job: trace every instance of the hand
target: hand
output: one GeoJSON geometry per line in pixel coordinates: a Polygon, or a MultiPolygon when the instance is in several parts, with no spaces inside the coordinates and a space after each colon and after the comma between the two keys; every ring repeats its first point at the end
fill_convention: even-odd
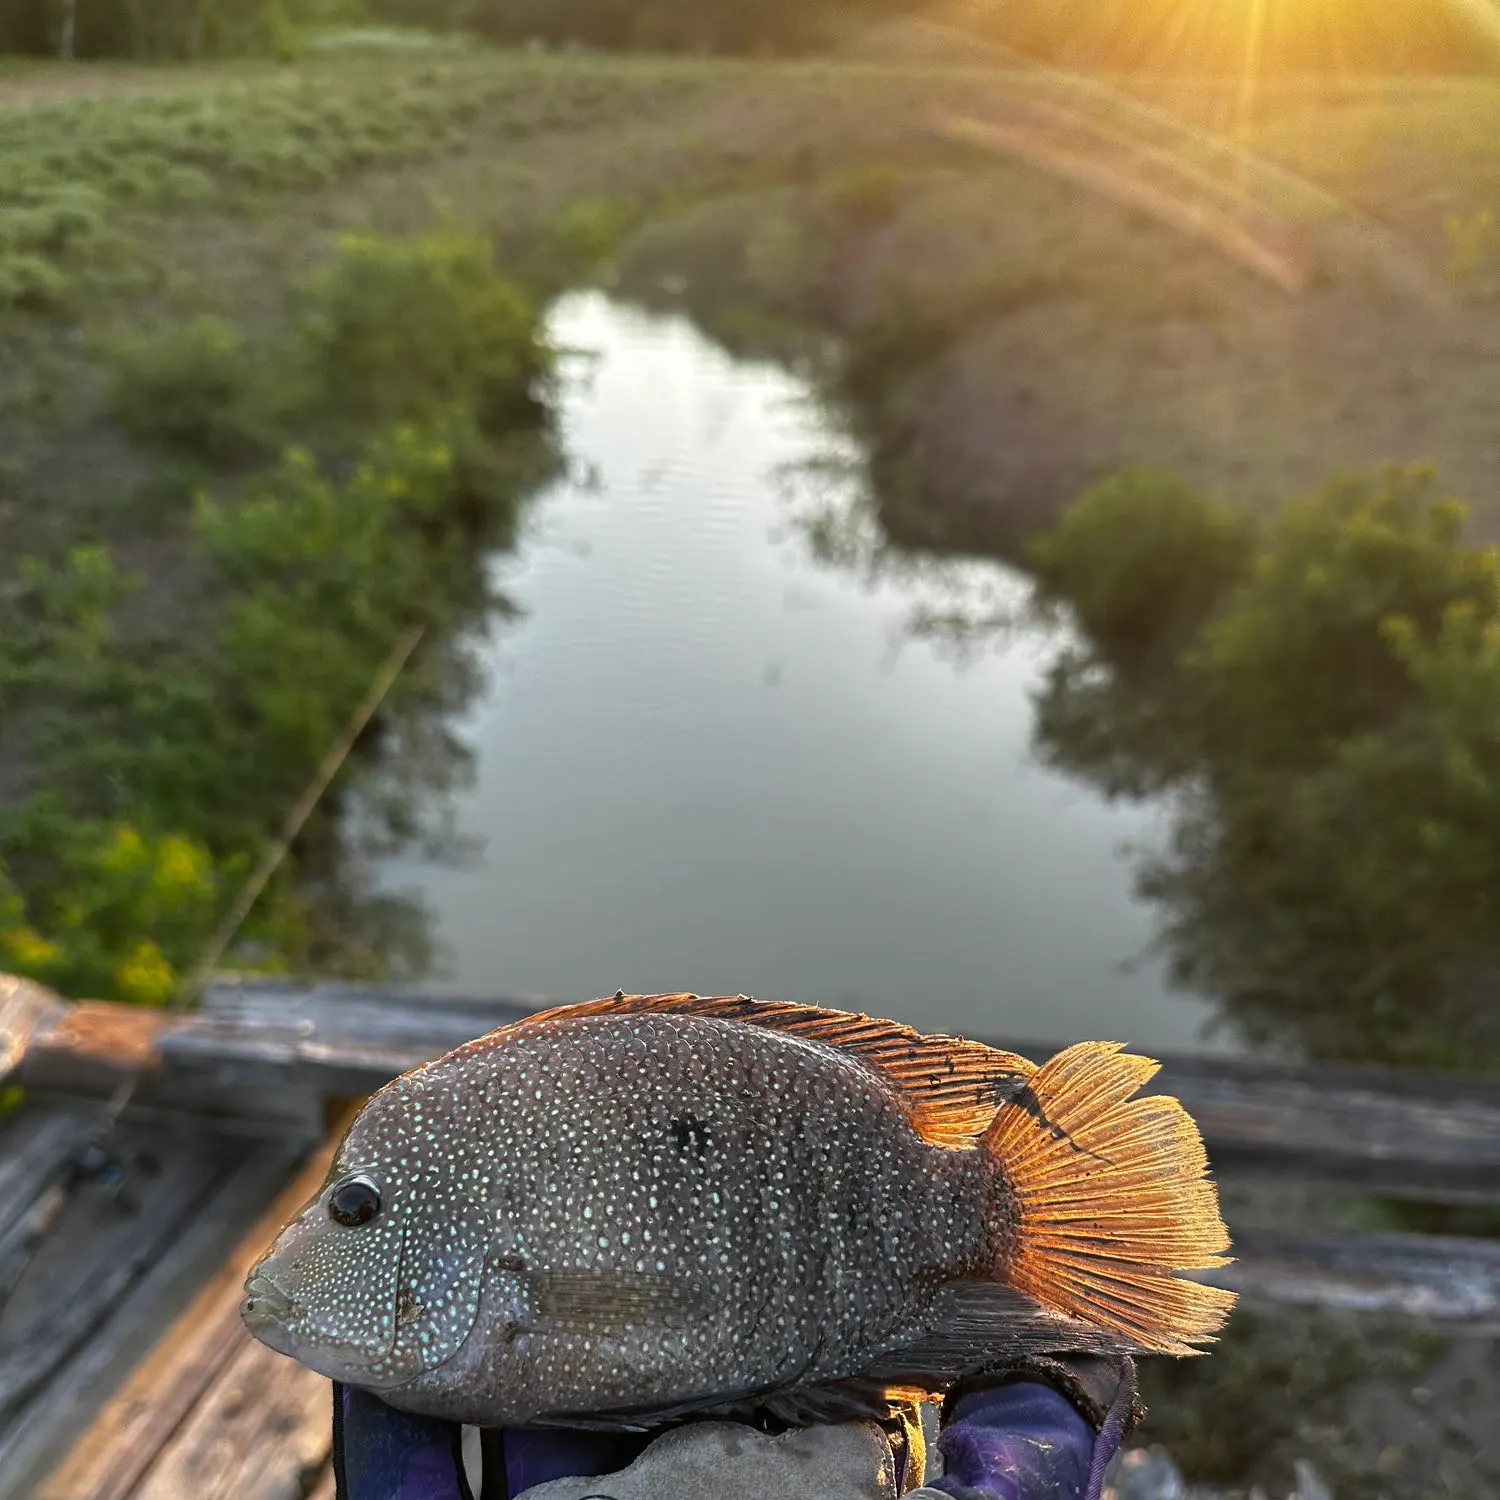
{"type": "Polygon", "coordinates": [[[333,1454],[337,1500],[473,1500],[463,1467],[460,1444],[462,1429],[453,1423],[398,1411],[363,1390],[335,1383],[333,1390],[333,1454]]]}
{"type": "Polygon", "coordinates": [[[1106,1468],[1142,1414],[1137,1401],[1134,1364],[1130,1359],[1077,1356],[1062,1359],[1032,1358],[973,1373],[961,1380],[945,1401],[938,1447],[944,1459],[944,1477],[908,1495],[907,1500],[1098,1500],[1106,1468]]]}

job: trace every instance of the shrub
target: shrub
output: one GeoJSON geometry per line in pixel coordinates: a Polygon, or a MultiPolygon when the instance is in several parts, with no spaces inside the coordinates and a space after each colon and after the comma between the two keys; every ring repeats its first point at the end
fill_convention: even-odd
{"type": "Polygon", "coordinates": [[[54,310],[65,303],[70,287],[69,278],[62,270],[42,257],[28,253],[0,254],[0,309],[13,308],[41,311],[54,310]]]}
{"type": "Polygon", "coordinates": [[[147,1005],[164,1005],[176,991],[181,971],[199,955],[221,908],[221,875],[207,849],[177,835],[147,836],[129,824],[71,822],[52,854],[59,867],[54,884],[59,894],[31,913],[0,864],[0,967],[41,979],[72,996],[107,996],[147,1005]]]}
{"type": "Polygon", "coordinates": [[[1213,504],[1181,479],[1165,473],[1133,468],[1106,480],[1085,493],[1033,547],[1030,556],[1043,604],[1066,604],[1103,654],[1126,666],[1169,656],[1181,648],[1246,571],[1251,551],[1251,530],[1243,515],[1213,504]]]}
{"type": "Polygon", "coordinates": [[[460,404],[472,410],[483,427],[500,427],[514,420],[536,418],[535,386],[548,367],[538,308],[521,288],[497,274],[490,242],[474,232],[446,230],[402,244],[372,235],[346,237],[333,264],[307,288],[304,330],[330,405],[368,421],[412,417],[460,404]]]}
{"type": "Polygon", "coordinates": [[[286,369],[274,369],[266,351],[252,344],[235,325],[217,317],[201,315],[182,324],[114,336],[104,349],[112,377],[113,413],[130,432],[184,453],[221,464],[243,461],[264,452],[273,439],[278,416],[291,402],[286,369]]]}
{"type": "MultiPolygon", "coordinates": [[[[1154,622],[1137,643],[1201,618],[1185,648],[1156,658],[1153,671],[1124,677],[1106,647],[1067,653],[1053,669],[1038,722],[1049,759],[1094,777],[1112,791],[1181,790],[1170,851],[1146,867],[1144,890],[1165,904],[1173,965],[1182,982],[1220,997],[1243,1032],[1256,1041],[1294,1036],[1312,1055],[1451,1067],[1500,1062],[1500,714],[1500,552],[1464,543],[1464,512],[1423,472],[1394,471],[1339,481],[1287,506],[1214,608],[1168,599],[1169,629],[1154,622]]],[[[1154,550],[1137,548],[1135,570],[1119,580],[1108,524],[1075,531],[1091,544],[1059,547],[1068,517],[1044,546],[1056,598],[1080,594],[1079,617],[1106,630],[1137,622],[1174,583],[1154,550]]],[[[1109,518],[1097,495],[1076,510],[1109,518]]]]}
{"type": "Polygon", "coordinates": [[[1318,764],[1353,735],[1386,730],[1421,694],[1387,627],[1399,617],[1422,639],[1437,629],[1453,606],[1470,605],[1488,621],[1500,611],[1500,566],[1495,552],[1463,546],[1464,506],[1440,494],[1430,473],[1394,470],[1378,477],[1342,479],[1287,507],[1266,538],[1248,578],[1217,617],[1207,623],[1186,664],[1187,690],[1199,698],[1214,755],[1264,770],[1318,764]]]}

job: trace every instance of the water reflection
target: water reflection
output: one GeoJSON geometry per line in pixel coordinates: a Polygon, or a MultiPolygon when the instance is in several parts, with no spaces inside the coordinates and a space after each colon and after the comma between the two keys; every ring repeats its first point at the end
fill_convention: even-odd
{"type": "Polygon", "coordinates": [[[1171,485],[1137,475],[1102,487],[1073,511],[1044,554],[1043,582],[1090,614],[1089,584],[1072,582],[1066,548],[1117,546],[1131,539],[1107,529],[1123,523],[1146,558],[1165,537],[1229,538],[1240,558],[1215,586],[1174,592],[1168,583],[1142,599],[1117,588],[1110,609],[1137,627],[1126,641],[1104,628],[1060,653],[1038,698],[1037,743],[1046,761],[1119,798],[1175,793],[1170,837],[1139,866],[1139,890],[1157,906],[1175,978],[1213,996],[1239,1035],[1258,1045],[1282,1044],[1316,1058],[1480,1070],[1500,1059],[1500,943],[1494,918],[1493,707],[1496,583],[1493,559],[1460,541],[1461,520],[1424,476],[1399,472],[1336,483],[1248,529],[1241,516],[1180,493],[1150,518],[1171,485]],[[1218,517],[1232,517],[1237,536],[1222,530],[1218,517]]]}
{"type": "Polygon", "coordinates": [[[494,559],[494,581],[525,610],[524,620],[475,638],[485,685],[450,727],[474,751],[474,782],[450,801],[458,831],[482,845],[480,857],[458,867],[403,854],[381,866],[385,888],[414,891],[431,911],[447,979],[470,988],[581,998],[625,986],[740,990],[871,1009],[930,1025],[1044,1038],[1106,1034],[1158,1049],[1194,1046],[1206,1009],[1170,990],[1149,954],[1150,911],[1134,897],[1122,847],[1154,835],[1157,809],[1110,807],[1030,755],[1031,699],[1056,640],[1031,628],[957,671],[939,639],[951,617],[1015,613],[1026,587],[1016,573],[993,563],[943,564],[893,553],[873,526],[858,449],[785,369],[733,360],[681,318],[649,315],[585,294],[555,309],[554,336],[592,356],[572,363],[562,388],[561,441],[578,473],[540,496],[518,552],[494,559]]]}

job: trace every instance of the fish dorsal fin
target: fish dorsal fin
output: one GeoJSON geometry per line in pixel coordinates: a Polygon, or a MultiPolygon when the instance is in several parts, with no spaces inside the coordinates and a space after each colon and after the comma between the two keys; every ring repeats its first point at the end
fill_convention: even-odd
{"type": "Polygon", "coordinates": [[[948,1034],[925,1035],[901,1024],[865,1015],[788,1002],[760,1001],[744,996],[703,997],[691,994],[619,995],[610,998],[555,1008],[532,1017],[522,1024],[601,1015],[658,1012],[737,1021],[782,1031],[850,1053],[886,1077],[899,1091],[915,1128],[930,1142],[963,1147],[988,1128],[998,1106],[1016,1097],[1036,1067],[1027,1058],[948,1034]]]}

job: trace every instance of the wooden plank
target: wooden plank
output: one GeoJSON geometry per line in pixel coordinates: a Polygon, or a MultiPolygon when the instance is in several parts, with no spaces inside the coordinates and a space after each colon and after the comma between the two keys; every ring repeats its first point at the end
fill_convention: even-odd
{"type": "Polygon", "coordinates": [[[300,1500],[329,1461],[331,1442],[331,1382],[241,1334],[223,1372],[160,1454],[132,1495],[132,1500],[300,1500]]]}
{"type": "MultiPolygon", "coordinates": [[[[205,1202],[122,1302],[9,1426],[0,1428],[0,1500],[19,1500],[32,1494],[35,1486],[67,1451],[79,1431],[88,1424],[159,1336],[189,1302],[196,1287],[212,1276],[246,1230],[282,1189],[306,1152],[307,1143],[284,1140],[242,1141],[226,1137],[226,1169],[222,1187],[205,1202]]],[[[127,1146],[135,1134],[131,1115],[126,1115],[119,1132],[127,1146]]]]}
{"type": "Polygon", "coordinates": [[[37,1492],[36,1500],[125,1500],[217,1374],[241,1347],[246,1336],[238,1313],[245,1276],[285,1222],[293,1216],[322,1183],[343,1128],[339,1128],[324,1141],[126,1381],[60,1465],[37,1492]]]}
{"type": "Polygon", "coordinates": [[[159,1063],[159,1040],[164,1033],[183,1019],[141,1007],[83,1000],[47,1013],[31,1032],[17,1066],[17,1075],[24,1084],[42,1091],[54,1090],[76,1095],[110,1097],[137,1072],[153,1070],[159,1063]]]}
{"type": "Polygon", "coordinates": [[[160,1166],[154,1175],[139,1174],[131,1189],[137,1200],[130,1212],[113,1202],[97,1184],[80,1184],[59,1204],[59,1221],[15,1288],[0,1320],[0,1423],[9,1423],[114,1313],[133,1288],[212,1199],[228,1172],[223,1146],[186,1125],[175,1131],[154,1130],[135,1143],[154,1155],[160,1166]]]}
{"type": "Polygon", "coordinates": [[[1247,1299],[1373,1313],[1438,1327],[1447,1332],[1493,1336],[1500,1332],[1500,1243],[1441,1236],[1366,1234],[1297,1235],[1257,1231],[1235,1234],[1234,1265],[1202,1278],[1238,1291],[1247,1299]]]}
{"type": "Polygon", "coordinates": [[[94,1113],[60,1107],[25,1109],[0,1124],[0,1202],[4,1212],[0,1222],[0,1304],[4,1299],[4,1289],[12,1283],[6,1268],[28,1234],[28,1212],[66,1175],[71,1157],[90,1137],[97,1125],[94,1113]]]}
{"type": "MultiPolygon", "coordinates": [[[[1500,1086],[1490,1080],[1367,1069],[1320,1069],[1220,1057],[1168,1057],[1153,1087],[1177,1095],[1198,1121],[1216,1167],[1243,1175],[1291,1173],[1356,1189],[1452,1201],[1500,1201],[1500,1086]]],[[[515,997],[451,999],[383,989],[239,985],[207,996],[210,1013],[162,1041],[167,1070],[212,1069],[222,1091],[253,1091],[257,1078],[276,1079],[286,1088],[371,1091],[396,1074],[524,1012],[515,997]]],[[[1057,1043],[990,1039],[1030,1057],[1043,1058],[1060,1049],[1057,1043]]]]}
{"type": "Polygon", "coordinates": [[[53,992],[32,981],[8,974],[0,974],[0,1082],[4,1082],[19,1066],[26,1054],[36,1033],[53,1025],[62,1014],[66,1003],[53,992]]]}
{"type": "Polygon", "coordinates": [[[1365,1070],[1326,1071],[1258,1064],[1242,1060],[1166,1059],[1152,1088],[1176,1095],[1198,1123],[1216,1169],[1249,1175],[1296,1176],[1358,1190],[1439,1201],[1500,1202],[1500,1088],[1488,1081],[1365,1070]]]}

